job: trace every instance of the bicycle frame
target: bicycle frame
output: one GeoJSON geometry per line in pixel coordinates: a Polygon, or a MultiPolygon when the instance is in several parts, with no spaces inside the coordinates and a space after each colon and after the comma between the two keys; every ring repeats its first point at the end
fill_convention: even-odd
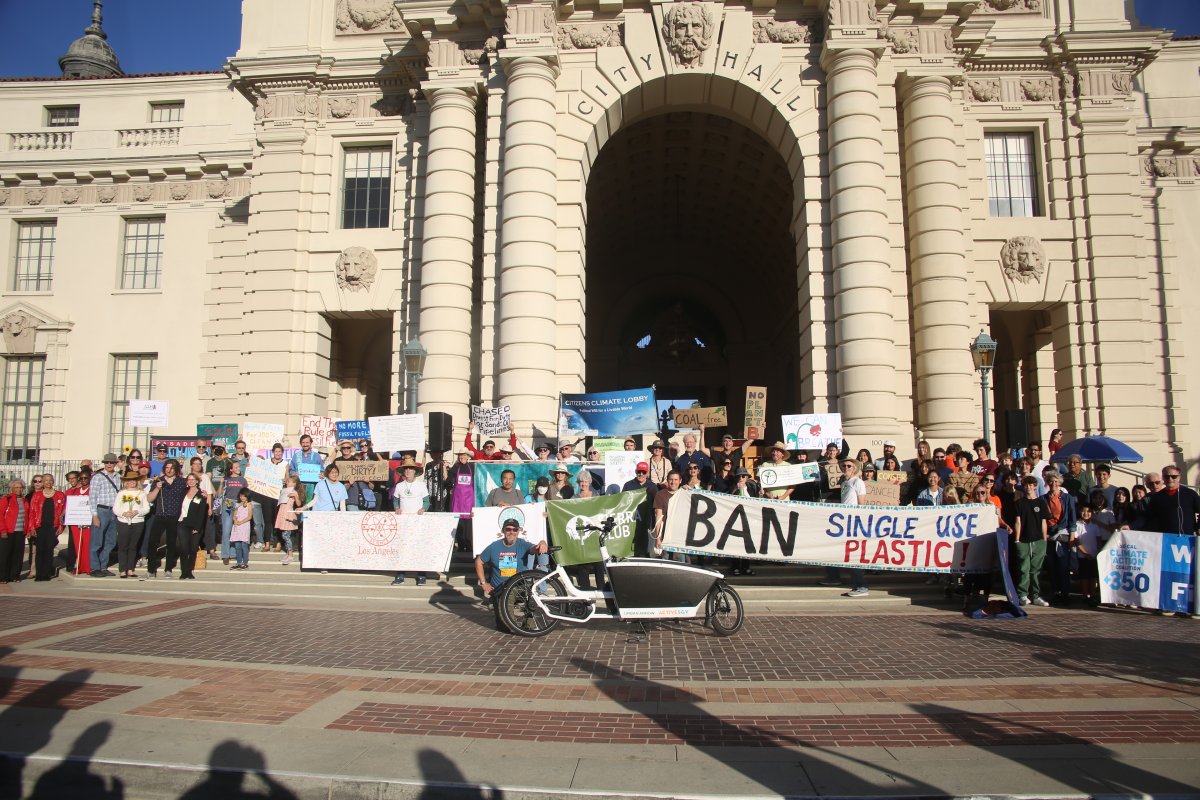
{"type": "MultiPolygon", "coordinates": [[[[685,619],[705,616],[706,601],[710,590],[723,576],[718,572],[677,562],[640,558],[614,560],[609,557],[602,562],[607,590],[581,590],[576,588],[561,565],[531,585],[531,597],[540,610],[549,618],[570,622],[581,623],[597,619],[685,619]],[[622,580],[632,581],[632,589],[638,589],[638,581],[645,582],[645,577],[634,577],[635,572],[669,573],[676,581],[676,591],[663,591],[659,585],[670,581],[656,581],[645,599],[656,599],[660,594],[675,598],[676,602],[666,605],[622,605],[618,588],[614,588],[613,570],[631,573],[622,580]],[[561,596],[551,595],[538,590],[556,576],[566,592],[561,596]],[[588,612],[584,617],[563,613],[561,606],[581,602],[588,604],[588,612]],[[607,606],[610,602],[615,611],[610,611],[607,606]],[[688,601],[677,599],[685,595],[688,601]],[[683,582],[682,591],[677,585],[683,582]]],[[[630,594],[627,588],[626,600],[630,594]]]]}

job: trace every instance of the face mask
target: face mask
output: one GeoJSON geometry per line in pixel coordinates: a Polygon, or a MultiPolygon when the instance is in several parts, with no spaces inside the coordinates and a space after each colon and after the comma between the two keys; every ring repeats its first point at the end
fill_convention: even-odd
{"type": "Polygon", "coordinates": [[[537,487],[537,492],[539,495],[544,494],[546,494],[548,490],[548,487],[540,486],[537,487]]]}

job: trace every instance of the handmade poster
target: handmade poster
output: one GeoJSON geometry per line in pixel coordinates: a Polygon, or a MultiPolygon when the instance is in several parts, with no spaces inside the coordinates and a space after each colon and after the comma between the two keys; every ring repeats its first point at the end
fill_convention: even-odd
{"type": "Polygon", "coordinates": [[[247,464],[244,474],[248,487],[251,491],[273,499],[278,497],[288,472],[288,465],[286,461],[277,464],[258,456],[251,456],[247,464]]]}
{"type": "Polygon", "coordinates": [[[283,443],[284,433],[284,428],[283,424],[250,422],[241,422],[242,439],[246,442],[248,454],[260,455],[264,452],[269,453],[275,443],[283,443]]]}
{"type": "Polygon", "coordinates": [[[481,507],[472,509],[472,528],[473,554],[477,555],[491,543],[502,538],[501,527],[508,519],[516,519],[521,526],[522,530],[520,537],[535,545],[546,540],[547,521],[545,514],[547,510],[547,503],[530,503],[501,508],[497,507],[481,507]]]}
{"type": "Polygon", "coordinates": [[[748,386],[746,392],[744,422],[744,434],[747,439],[760,439],[764,437],[767,387],[748,386]]]}
{"type": "Polygon", "coordinates": [[[322,478],[322,466],[318,464],[308,464],[302,463],[298,466],[297,475],[301,483],[316,484],[322,478]]]}
{"type": "Polygon", "coordinates": [[[386,454],[390,452],[408,450],[420,453],[425,449],[425,434],[422,414],[404,414],[373,417],[368,418],[371,442],[376,451],[386,454]]]}
{"type": "Polygon", "coordinates": [[[440,513],[400,514],[381,512],[311,512],[304,515],[304,546],[302,557],[304,569],[331,569],[393,572],[398,571],[433,572],[439,573],[447,571],[451,560],[458,521],[457,515],[440,513]]]}
{"type": "Polygon", "coordinates": [[[553,556],[558,563],[567,566],[601,561],[598,531],[584,530],[584,526],[601,526],[606,518],[613,517],[615,524],[606,544],[608,553],[616,557],[628,557],[634,554],[635,540],[646,536],[638,508],[646,500],[646,489],[582,499],[556,500],[548,502],[548,533],[551,544],[563,547],[553,556]]]}
{"type": "MultiPolygon", "coordinates": [[[[485,506],[488,494],[494,489],[501,486],[501,475],[504,470],[511,469],[515,477],[514,487],[528,497],[534,496],[537,477],[548,477],[553,481],[550,471],[559,465],[555,462],[474,462],[474,472],[475,506],[480,507],[485,506]]],[[[567,463],[569,481],[573,487],[577,485],[576,480],[579,473],[586,466],[579,463],[567,463]]],[[[599,493],[601,488],[598,484],[593,490],[599,493]]],[[[596,469],[592,467],[588,469],[594,476],[596,469]]]]}
{"type": "Polygon", "coordinates": [[[990,572],[996,555],[995,533],[1000,524],[997,511],[992,503],[935,507],[909,507],[881,508],[818,503],[800,503],[741,497],[701,491],[678,492],[669,502],[663,549],[704,555],[840,567],[919,572],[990,572]]]}
{"type": "Polygon", "coordinates": [[[90,507],[90,498],[85,495],[67,495],[66,500],[64,524],[71,526],[91,526],[93,517],[90,507]]]}
{"type": "Polygon", "coordinates": [[[233,451],[235,444],[239,437],[237,423],[215,423],[211,424],[197,424],[196,429],[197,437],[209,440],[213,446],[221,445],[228,451],[233,451]]]}
{"type": "Polygon", "coordinates": [[[493,408],[472,405],[470,409],[471,419],[479,433],[485,437],[505,435],[509,433],[511,422],[511,406],[507,405],[493,408]]]}
{"type": "Polygon", "coordinates": [[[837,461],[830,461],[823,464],[827,482],[829,489],[839,489],[842,478],[841,464],[837,461]]]}
{"type": "Polygon", "coordinates": [[[600,487],[594,487],[594,491],[601,491],[607,494],[614,494],[621,491],[623,486],[629,481],[634,480],[636,464],[647,460],[645,454],[639,451],[620,451],[608,451],[603,454],[604,464],[604,485],[600,487]]]}
{"type": "Polygon", "coordinates": [[[892,483],[898,485],[906,483],[908,475],[905,471],[886,470],[880,470],[876,473],[878,481],[892,483]]]}
{"type": "MultiPolygon", "coordinates": [[[[206,438],[187,436],[189,437],[150,437],[150,453],[155,454],[159,446],[167,446],[167,459],[177,459],[181,464],[181,474],[185,474],[189,471],[187,462],[198,453],[197,447],[201,445],[208,447],[210,443],[206,438]]],[[[153,455],[150,464],[152,477],[156,477],[161,474],[163,462],[157,462],[153,455]],[[157,463],[157,472],[154,470],[157,463]]]]}
{"type": "Polygon", "coordinates": [[[622,436],[658,430],[657,410],[653,387],[612,392],[560,395],[560,412],[558,432],[560,438],[574,438],[582,435],[601,436],[622,436]]]}
{"type": "Polygon", "coordinates": [[[169,423],[169,401],[146,400],[130,399],[127,404],[127,424],[132,427],[146,428],[157,427],[167,427],[169,423]]]}
{"type": "Polygon", "coordinates": [[[819,481],[820,477],[820,468],[818,464],[809,462],[797,464],[782,463],[778,465],[766,463],[759,467],[757,474],[757,479],[761,487],[767,489],[819,481]]]}
{"type": "Polygon", "coordinates": [[[677,428],[697,428],[702,424],[708,427],[722,427],[728,424],[726,406],[717,407],[701,407],[682,409],[677,408],[673,414],[673,422],[677,428]]]}
{"type": "Polygon", "coordinates": [[[365,420],[339,420],[335,423],[336,437],[338,441],[347,440],[356,444],[361,441],[370,439],[370,432],[368,424],[365,420]]]}
{"type": "Polygon", "coordinates": [[[1196,613],[1196,585],[1195,536],[1126,530],[1117,530],[1097,557],[1097,565],[1100,582],[1101,602],[1133,606],[1172,612],[1196,613]]]}
{"type": "Polygon", "coordinates": [[[871,506],[900,506],[901,485],[897,483],[879,480],[881,481],[863,481],[867,492],[860,500],[860,504],[871,506]]]}
{"type": "Polygon", "coordinates": [[[312,436],[313,448],[330,449],[336,445],[336,434],[335,423],[332,418],[324,416],[305,415],[301,417],[301,423],[297,440],[304,435],[312,436]]]}
{"type": "Polygon", "coordinates": [[[968,496],[979,482],[980,476],[974,474],[966,471],[960,471],[949,474],[949,484],[957,490],[960,497],[968,496]]]}
{"type": "Polygon", "coordinates": [[[625,437],[594,437],[590,446],[602,454],[614,451],[624,451],[624,441],[625,437]]]}
{"type": "Polygon", "coordinates": [[[782,425],[785,444],[792,450],[822,450],[830,443],[842,446],[842,424],[840,414],[796,414],[782,416],[782,425]]]}
{"type": "MultiPolygon", "coordinates": [[[[343,461],[337,463],[340,481],[348,483],[358,481],[385,481],[389,479],[389,462],[381,460],[373,460],[369,461],[343,461]]],[[[395,464],[401,464],[398,459],[395,464]]]]}

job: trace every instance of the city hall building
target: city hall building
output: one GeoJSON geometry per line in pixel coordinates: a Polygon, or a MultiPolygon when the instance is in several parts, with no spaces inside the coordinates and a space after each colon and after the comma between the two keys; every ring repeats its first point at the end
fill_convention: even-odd
{"type": "Polygon", "coordinates": [[[293,431],[304,413],[356,418],[401,410],[411,381],[400,352],[417,339],[428,355],[415,393],[420,411],[449,411],[461,437],[471,403],[508,404],[525,440],[553,439],[560,393],[656,386],[659,394],[726,406],[739,433],[746,385],[766,386],[769,435],[783,413],[840,411],[852,447],[888,439],[968,442],[981,432],[981,384],[967,346],[982,329],[998,342],[989,397],[998,445],[1022,438],[1003,412],[1024,409],[1032,435],[1106,433],[1131,443],[1155,466],[1171,458],[1196,474],[1200,310],[1196,280],[1200,247],[1200,44],[1137,25],[1123,0],[837,0],[665,1],[245,0],[240,49],[215,73],[124,75],[97,8],[74,2],[86,31],[62,56],[62,76],[0,80],[0,229],[3,380],[0,459],[89,457],[148,437],[127,425],[129,398],[170,401],[170,434],[193,433],[196,422],[283,422],[293,431]]]}

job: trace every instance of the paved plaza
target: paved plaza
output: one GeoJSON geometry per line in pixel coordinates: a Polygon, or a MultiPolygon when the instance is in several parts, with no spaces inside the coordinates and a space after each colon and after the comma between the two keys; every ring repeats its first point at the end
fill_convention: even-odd
{"type": "Polygon", "coordinates": [[[490,612],[468,602],[440,603],[448,588],[406,589],[404,603],[283,599],[282,603],[108,591],[102,596],[62,582],[0,589],[0,750],[8,754],[0,797],[271,797],[324,798],[633,796],[934,796],[971,794],[1196,796],[1200,785],[1200,647],[1195,620],[1114,610],[1042,610],[1021,621],[969,621],[947,608],[830,604],[802,614],[751,612],[743,632],[725,640],[694,624],[664,624],[643,635],[621,623],[562,628],[532,641],[496,632],[490,612]]]}

